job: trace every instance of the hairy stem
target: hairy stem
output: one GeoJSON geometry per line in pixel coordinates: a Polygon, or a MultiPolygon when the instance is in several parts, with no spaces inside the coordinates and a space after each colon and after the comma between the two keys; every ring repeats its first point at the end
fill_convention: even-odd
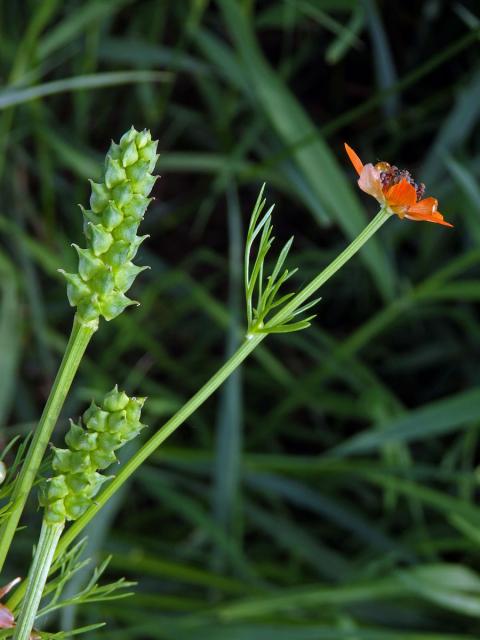
{"type": "Polygon", "coordinates": [[[2,569],[24,507],[50,439],[67,394],[87,346],[95,330],[95,327],[81,324],[75,317],[70,338],[54,383],[39,423],[36,429],[20,473],[16,481],[12,499],[12,504],[9,516],[0,529],[0,572],[2,569]]]}
{"type": "Polygon", "coordinates": [[[25,596],[16,626],[13,640],[29,640],[45,585],[50,569],[56,548],[65,524],[50,525],[43,521],[41,531],[34,557],[27,581],[26,592],[25,596]]]}
{"type": "MultiPolygon", "coordinates": [[[[144,461],[216,391],[221,385],[262,341],[268,334],[254,334],[243,342],[236,352],[232,356],[184,406],[161,427],[123,467],[118,474],[96,499],[95,504],[80,518],[72,525],[62,538],[57,551],[57,555],[63,553],[69,545],[73,541],[96,514],[120,488],[144,461]]],[[[285,320],[292,312],[300,307],[309,298],[351,258],[355,255],[386,221],[391,215],[382,208],[379,212],[352,243],[331,263],[314,278],[305,288],[292,298],[290,302],[277,313],[271,320],[272,325],[278,324],[285,320]]]]}

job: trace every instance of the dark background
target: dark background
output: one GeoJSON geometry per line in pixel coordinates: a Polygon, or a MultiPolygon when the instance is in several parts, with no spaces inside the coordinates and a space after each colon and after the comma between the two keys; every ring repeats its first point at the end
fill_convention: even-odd
{"type": "MultiPolygon", "coordinates": [[[[0,3],[0,294],[0,435],[2,442],[33,429],[46,399],[73,320],[58,268],[76,269],[71,242],[82,244],[82,219],[76,203],[88,203],[88,178],[97,178],[108,145],[132,125],[151,128],[161,153],[155,198],[141,230],[151,235],[137,261],[153,268],[139,277],[132,293],[143,305],[102,326],[89,347],[56,433],[60,442],[70,416],[78,416],[92,397],[100,397],[115,383],[148,398],[145,417],[152,433],[215,372],[235,345],[237,325],[244,322],[241,257],[244,231],[261,183],[266,182],[268,203],[275,202],[276,247],[295,235],[289,266],[300,268],[291,285],[296,291],[333,259],[375,213],[375,201],[357,190],[354,172],[343,151],[347,140],[365,161],[385,160],[409,169],[440,202],[439,208],[455,228],[391,219],[363,251],[323,287],[314,325],[304,332],[268,338],[242,369],[139,470],[126,490],[101,513],[90,533],[90,554],[97,561],[115,554],[103,582],[123,576],[139,582],[134,598],[86,606],[50,619],[52,631],[107,620],[108,630],[89,632],[88,637],[217,640],[467,640],[480,634],[479,511],[475,503],[477,448],[480,419],[478,300],[480,296],[479,116],[480,112],[479,3],[294,0],[261,1],[28,1],[0,3]]],[[[3,581],[26,572],[40,517],[32,500],[3,581]]]]}

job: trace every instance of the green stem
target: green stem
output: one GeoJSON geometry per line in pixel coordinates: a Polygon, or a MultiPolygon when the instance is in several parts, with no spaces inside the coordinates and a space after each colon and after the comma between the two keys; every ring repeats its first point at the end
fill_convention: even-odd
{"type": "Polygon", "coordinates": [[[0,572],[2,569],[26,501],[36,477],[39,468],[67,394],[87,346],[97,327],[82,325],[75,317],[70,338],[54,383],[39,423],[36,429],[21,470],[16,482],[12,497],[12,505],[9,516],[0,529],[0,572]]]}
{"type": "MultiPolygon", "coordinates": [[[[218,389],[221,385],[262,341],[268,334],[254,334],[243,342],[239,348],[232,356],[192,398],[149,439],[143,446],[122,468],[118,474],[96,499],[94,505],[88,509],[86,513],[73,524],[62,538],[57,550],[57,556],[61,555],[97,513],[120,488],[143,462],[218,389]]],[[[272,318],[271,325],[279,324],[298,308],[309,298],[351,258],[352,258],[386,221],[391,215],[382,208],[379,212],[352,243],[330,264],[272,318]]]]}
{"type": "Polygon", "coordinates": [[[60,524],[50,525],[43,521],[40,535],[32,564],[27,581],[26,593],[15,629],[13,640],[29,640],[49,572],[57,545],[64,527],[63,523],[60,524]]]}
{"type": "MultiPolygon", "coordinates": [[[[182,424],[208,399],[259,344],[265,338],[267,334],[258,334],[245,341],[233,355],[183,407],[154,434],[137,452],[132,458],[125,463],[118,474],[95,499],[95,504],[87,510],[85,514],[75,521],[62,538],[57,551],[57,557],[62,554],[81,531],[107,502],[120,488],[134,472],[155,450],[161,444],[182,424]]],[[[14,595],[18,596],[19,588],[14,595]]]]}
{"type": "Polygon", "coordinates": [[[308,298],[312,297],[321,286],[328,280],[354,255],[359,251],[362,247],[380,228],[392,214],[388,212],[382,207],[378,213],[356,238],[355,238],[347,248],[308,284],[297,294],[267,323],[266,327],[280,324],[290,316],[292,312],[296,310],[306,302],[308,298]]]}
{"type": "MultiPolygon", "coordinates": [[[[245,340],[239,348],[232,356],[188,402],[158,430],[122,468],[118,474],[96,499],[94,505],[65,532],[57,547],[55,558],[61,556],[72,542],[81,532],[98,512],[121,487],[144,461],[182,424],[207,400],[263,340],[268,334],[255,334],[245,340]]],[[[368,240],[386,221],[391,215],[382,208],[376,216],[350,245],[283,308],[272,318],[271,323],[276,324],[283,322],[291,313],[302,305],[310,297],[352,257],[357,253],[368,240]]],[[[9,608],[14,608],[22,598],[25,591],[25,585],[21,585],[7,602],[9,608]]]]}

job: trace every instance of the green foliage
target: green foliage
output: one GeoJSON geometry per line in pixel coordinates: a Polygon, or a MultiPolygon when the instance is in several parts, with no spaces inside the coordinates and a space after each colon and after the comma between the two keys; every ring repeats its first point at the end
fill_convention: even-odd
{"type": "MultiPolygon", "coordinates": [[[[37,615],[38,620],[55,612],[74,605],[79,606],[91,603],[111,602],[117,600],[126,598],[134,594],[127,589],[137,586],[135,582],[127,581],[122,578],[112,583],[98,584],[110,562],[110,557],[105,558],[92,572],[84,587],[75,593],[66,596],[65,591],[74,576],[79,572],[89,570],[91,559],[84,559],[86,540],[82,540],[73,546],[54,563],[51,569],[52,576],[47,585],[44,593],[48,596],[48,601],[39,611],[37,615]]],[[[105,626],[104,622],[73,628],[68,633],[60,631],[53,634],[42,632],[40,638],[64,638],[71,635],[81,635],[105,626]]]]}
{"type": "MultiPolygon", "coordinates": [[[[20,436],[14,437],[0,453],[0,501],[9,500],[14,488],[16,473],[24,459],[26,450],[30,440],[30,435],[22,439],[20,436]],[[8,467],[3,460],[7,458],[13,451],[14,453],[11,462],[8,467]]],[[[0,525],[10,513],[11,503],[8,502],[0,507],[0,525]]]]}
{"type": "Polygon", "coordinates": [[[274,309],[277,313],[294,296],[295,292],[284,294],[281,289],[288,279],[296,273],[297,269],[290,271],[283,266],[293,242],[293,237],[286,243],[280,252],[270,276],[264,277],[265,262],[274,240],[272,233],[271,214],[273,210],[273,205],[263,214],[266,202],[263,196],[265,185],[263,185],[256,202],[250,221],[245,244],[244,272],[248,335],[252,335],[256,333],[289,333],[307,328],[315,315],[293,322],[292,320],[318,303],[320,297],[300,307],[286,317],[282,323],[269,322],[269,317],[274,309]],[[254,251],[255,240],[258,245],[254,251]]]}
{"type": "Polygon", "coordinates": [[[69,596],[65,596],[65,589],[75,574],[88,568],[91,560],[83,558],[87,540],[82,540],[70,548],[52,567],[53,576],[46,587],[45,594],[50,596],[46,605],[38,611],[38,619],[53,612],[74,605],[78,606],[94,602],[107,602],[125,598],[134,594],[130,591],[125,591],[137,585],[135,582],[127,581],[122,578],[112,583],[99,585],[99,582],[106,570],[111,560],[110,556],[106,558],[97,566],[93,570],[89,578],[81,590],[69,596]]]}
{"type": "MultiPolygon", "coordinates": [[[[160,426],[222,365],[231,335],[234,301],[244,290],[230,282],[228,247],[246,236],[248,213],[262,183],[267,181],[269,200],[275,201],[275,235],[280,249],[294,234],[296,272],[284,286],[295,292],[343,249],[354,227],[372,215],[374,203],[356,192],[355,174],[343,154],[343,141],[349,142],[364,159],[391,161],[426,184],[454,230],[392,219],[363,253],[323,288],[321,314],[307,331],[268,337],[240,371],[235,387],[208,400],[97,517],[91,532],[100,558],[114,553],[104,579],[113,583],[120,576],[140,582],[134,598],[79,607],[76,621],[66,608],[38,620],[47,635],[108,619],[108,627],[85,635],[93,640],[461,640],[479,638],[478,598],[479,509],[478,505],[479,385],[480,178],[478,124],[478,4],[423,0],[418,3],[371,2],[381,22],[376,25],[358,0],[305,0],[237,1],[238,12],[221,2],[33,1],[0,3],[0,66],[3,82],[0,116],[0,252],[0,447],[35,427],[72,318],[57,267],[76,273],[70,242],[81,235],[81,219],[73,203],[88,201],[86,178],[94,176],[105,154],[105,140],[117,139],[132,123],[160,138],[159,181],[143,225],[152,238],[140,247],[138,263],[152,266],[127,294],[143,303],[134,313],[124,313],[97,332],[82,364],[63,416],[78,415],[98,389],[109,389],[117,381],[130,393],[149,397],[145,422],[160,426]],[[217,424],[239,425],[229,456],[215,452],[217,424]],[[225,193],[237,194],[243,233],[227,227],[227,211],[235,207],[225,193]],[[224,484],[235,458],[239,465],[234,505],[224,484]],[[386,116],[387,97],[394,96],[398,111],[386,116]],[[216,508],[229,515],[226,523],[218,521],[216,508]],[[393,57],[394,72],[380,66],[393,57]],[[387,55],[378,34],[384,32],[387,55]]],[[[34,503],[24,514],[3,580],[26,573],[37,528],[34,503]]],[[[10,474],[15,451],[4,457],[10,474]]],[[[54,443],[61,447],[63,422],[54,443]]]]}
{"type": "Polygon", "coordinates": [[[145,426],[140,423],[141,410],[146,398],[129,397],[116,386],[104,398],[99,407],[94,402],[83,415],[79,425],[72,422],[65,439],[68,449],[54,448],[52,467],[56,474],[43,485],[40,497],[40,503],[45,509],[44,520],[52,525],[78,519],[88,508],[104,482],[110,479],[97,472],[105,469],[118,460],[114,452],[138,435],[145,426]]]}
{"type": "Polygon", "coordinates": [[[150,131],[137,132],[133,127],[121,137],[119,144],[113,142],[106,156],[103,179],[98,183],[91,181],[90,210],[82,209],[87,248],[83,249],[74,244],[79,260],[77,273],[67,273],[61,270],[67,281],[67,294],[71,306],[76,306],[79,320],[84,324],[96,324],[101,315],[107,320],[115,318],[128,306],[135,303],[125,295],[132,285],[136,275],[149,267],[139,267],[132,263],[140,245],[148,236],[136,236],[138,227],[151,200],[147,198],[156,180],[152,174],[158,158],[156,151],[158,142],[152,141],[150,131]]]}

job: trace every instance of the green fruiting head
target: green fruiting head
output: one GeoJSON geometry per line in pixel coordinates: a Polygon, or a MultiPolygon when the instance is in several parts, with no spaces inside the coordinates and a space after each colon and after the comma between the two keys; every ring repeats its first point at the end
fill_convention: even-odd
{"type": "Polygon", "coordinates": [[[118,460],[114,452],[137,435],[144,426],[140,423],[141,412],[145,398],[130,398],[116,386],[104,398],[99,407],[94,403],[85,411],[79,424],[72,422],[65,438],[67,449],[54,448],[52,467],[57,474],[45,482],[41,489],[40,502],[45,508],[45,519],[48,523],[55,524],[70,520],[74,520],[81,516],[91,504],[94,497],[108,478],[98,473],[118,460]]]}
{"type": "Polygon", "coordinates": [[[78,273],[70,274],[61,270],[67,281],[67,293],[70,304],[77,307],[77,316],[80,322],[96,327],[99,317],[103,316],[107,321],[116,317],[128,306],[135,303],[125,295],[139,272],[147,267],[137,267],[132,262],[141,243],[147,236],[137,236],[138,227],[151,200],[148,196],[156,180],[152,174],[157,160],[157,141],[152,141],[150,131],[137,132],[133,127],[121,139],[119,144],[112,143],[106,156],[103,178],[99,183],[91,181],[90,209],[82,209],[87,247],[83,248],[73,245],[78,255],[78,273]]]}

